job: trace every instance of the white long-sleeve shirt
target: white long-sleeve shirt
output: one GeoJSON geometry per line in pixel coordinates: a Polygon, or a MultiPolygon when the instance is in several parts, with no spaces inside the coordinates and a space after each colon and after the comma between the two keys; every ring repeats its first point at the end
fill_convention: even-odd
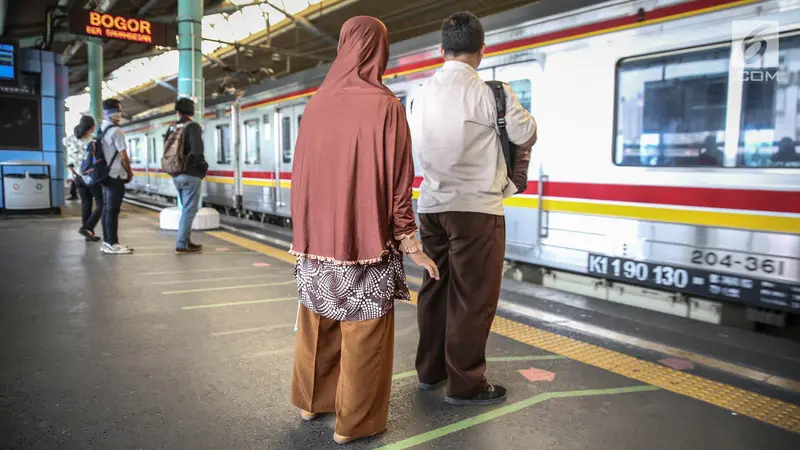
{"type": "MultiPolygon", "coordinates": [[[[503,154],[499,132],[494,94],[471,66],[457,61],[447,61],[435,75],[424,83],[420,93],[409,102],[409,118],[415,159],[421,164],[423,178],[418,205],[418,213],[434,213],[454,211],[504,215],[502,199],[514,194],[517,189],[510,180],[503,154]]],[[[506,127],[510,142],[520,145],[530,140],[536,131],[536,123],[531,114],[522,107],[512,89],[506,84],[506,127]]]]}

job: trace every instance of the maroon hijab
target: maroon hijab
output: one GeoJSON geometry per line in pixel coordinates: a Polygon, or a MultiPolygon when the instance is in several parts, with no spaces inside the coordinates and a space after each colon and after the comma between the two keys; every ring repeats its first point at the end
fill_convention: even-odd
{"type": "Polygon", "coordinates": [[[337,56],[326,78],[305,109],[297,143],[292,175],[291,208],[293,223],[292,254],[345,264],[374,263],[379,261],[396,239],[416,232],[412,206],[413,166],[410,135],[404,109],[395,96],[381,81],[388,62],[389,52],[388,33],[383,23],[372,17],[359,16],[349,19],[342,27],[337,56]]]}

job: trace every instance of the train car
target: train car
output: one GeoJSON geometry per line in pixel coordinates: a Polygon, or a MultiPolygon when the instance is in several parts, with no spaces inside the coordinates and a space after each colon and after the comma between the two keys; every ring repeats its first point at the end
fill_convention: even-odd
{"type": "MultiPolygon", "coordinates": [[[[597,6],[528,20],[541,7],[536,4],[486,19],[487,53],[479,71],[482,78],[508,82],[539,123],[540,137],[532,156],[528,190],[506,200],[507,258],[513,274],[530,274],[544,286],[715,323],[739,316],[750,323],[796,324],[800,307],[800,111],[798,96],[800,73],[800,5],[775,0],[610,1],[597,6]],[[753,63],[753,43],[766,48],[753,63]]],[[[327,67],[322,67],[250,88],[236,101],[214,105],[204,124],[207,157],[211,166],[204,188],[206,204],[259,219],[290,221],[289,194],[294,147],[305,103],[322,80],[327,67]]],[[[437,33],[392,46],[392,58],[384,80],[408,109],[421,83],[441,65],[437,33]]],[[[133,190],[168,197],[176,194],[159,169],[162,135],[169,118],[157,117],[126,125],[128,139],[139,144],[133,190]]]]}

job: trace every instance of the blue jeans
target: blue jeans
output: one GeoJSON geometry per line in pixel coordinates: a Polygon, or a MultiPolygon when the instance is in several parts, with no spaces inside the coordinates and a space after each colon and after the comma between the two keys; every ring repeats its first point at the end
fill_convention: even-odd
{"type": "Polygon", "coordinates": [[[200,178],[184,174],[173,177],[173,181],[176,188],[182,204],[182,210],[177,237],[177,242],[176,247],[183,249],[187,248],[190,241],[191,230],[193,221],[199,208],[202,181],[200,178]]]}

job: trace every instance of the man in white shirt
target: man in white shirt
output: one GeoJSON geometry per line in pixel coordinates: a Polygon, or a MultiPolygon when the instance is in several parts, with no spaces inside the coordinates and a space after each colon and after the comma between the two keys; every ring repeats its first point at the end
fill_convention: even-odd
{"type": "Polygon", "coordinates": [[[122,106],[119,100],[111,98],[103,101],[104,118],[100,130],[104,155],[106,161],[109,167],[109,178],[103,182],[104,209],[102,215],[103,241],[101,252],[108,254],[131,254],[133,249],[121,244],[118,238],[118,231],[119,217],[125,192],[125,185],[131,181],[133,177],[130,160],[128,155],[124,132],[119,126],[122,116],[122,106]]]}
{"type": "Polygon", "coordinates": [[[503,85],[506,96],[506,128],[510,142],[518,145],[514,174],[508,173],[498,129],[497,111],[493,91],[476,73],[485,49],[483,28],[478,18],[469,13],[457,13],[445,20],[442,27],[442,52],[445,62],[441,70],[425,82],[420,92],[408,106],[415,157],[421,165],[423,178],[417,207],[420,218],[420,231],[424,250],[440,269],[440,282],[425,276],[419,295],[418,321],[420,338],[416,361],[421,390],[430,390],[447,383],[446,402],[458,405],[478,405],[496,403],[505,400],[506,388],[488,383],[484,375],[486,367],[485,348],[499,298],[505,249],[505,227],[503,199],[526,188],[530,150],[536,140],[536,124],[530,113],[523,108],[508,85],[503,85]]]}

